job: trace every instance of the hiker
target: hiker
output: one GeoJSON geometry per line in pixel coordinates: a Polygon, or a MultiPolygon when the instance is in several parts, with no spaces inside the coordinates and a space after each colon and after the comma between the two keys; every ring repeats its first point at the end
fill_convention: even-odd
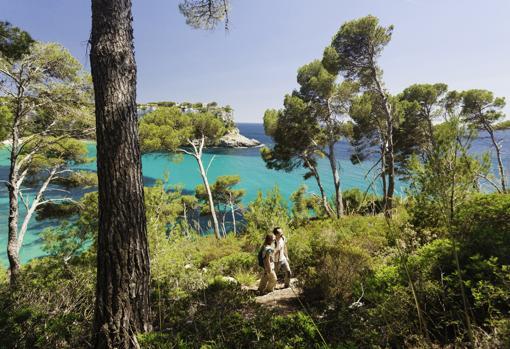
{"type": "Polygon", "coordinates": [[[280,270],[283,270],[285,274],[284,279],[284,287],[287,288],[290,286],[291,272],[288,255],[287,242],[285,237],[283,234],[283,228],[277,227],[272,231],[276,238],[275,257],[275,272],[277,275],[280,270]]]}
{"type": "Polygon", "coordinates": [[[274,262],[273,258],[274,252],[274,246],[275,238],[273,234],[268,234],[265,238],[264,244],[258,254],[259,264],[264,270],[261,278],[258,290],[261,294],[269,293],[273,291],[276,284],[277,279],[276,275],[274,271],[274,262]]]}

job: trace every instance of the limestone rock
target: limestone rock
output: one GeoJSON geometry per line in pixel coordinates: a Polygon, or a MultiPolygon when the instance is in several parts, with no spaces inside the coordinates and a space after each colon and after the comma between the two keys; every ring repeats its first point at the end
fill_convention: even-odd
{"type": "Polygon", "coordinates": [[[216,146],[220,147],[231,148],[240,148],[257,147],[263,145],[257,140],[248,138],[242,135],[237,128],[235,128],[221,138],[216,146]]]}

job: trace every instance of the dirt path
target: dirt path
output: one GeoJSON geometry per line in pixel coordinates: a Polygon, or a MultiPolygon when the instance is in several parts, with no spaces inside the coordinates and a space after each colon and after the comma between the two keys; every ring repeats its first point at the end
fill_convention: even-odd
{"type": "MultiPolygon", "coordinates": [[[[301,310],[301,305],[298,298],[301,293],[301,289],[297,285],[297,279],[291,279],[290,287],[284,288],[284,283],[278,283],[273,292],[260,296],[255,297],[256,302],[264,306],[276,311],[281,315],[286,315],[301,310]]],[[[255,285],[250,287],[245,287],[245,289],[252,292],[256,292],[257,288],[255,285]]]]}

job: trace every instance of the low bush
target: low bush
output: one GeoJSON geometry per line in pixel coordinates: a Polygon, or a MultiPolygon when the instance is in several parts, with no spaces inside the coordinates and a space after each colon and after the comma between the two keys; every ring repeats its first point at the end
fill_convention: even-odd
{"type": "Polygon", "coordinates": [[[77,259],[73,259],[64,265],[62,261],[55,258],[46,258],[34,260],[24,267],[16,288],[12,288],[6,283],[0,284],[0,348],[79,348],[90,345],[91,328],[94,306],[95,282],[95,271],[92,256],[85,255],[77,259]]]}

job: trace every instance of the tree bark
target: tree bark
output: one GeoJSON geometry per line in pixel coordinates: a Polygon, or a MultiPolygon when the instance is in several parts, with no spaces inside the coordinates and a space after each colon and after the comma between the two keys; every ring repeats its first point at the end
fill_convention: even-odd
{"type": "Polygon", "coordinates": [[[18,185],[19,177],[18,168],[16,164],[18,139],[17,129],[15,128],[12,135],[12,141],[9,178],[7,185],[9,197],[8,237],[7,252],[9,263],[9,275],[10,285],[14,286],[16,283],[20,268],[19,251],[17,233],[18,228],[19,206],[18,197],[19,199],[19,189],[18,185]]]}
{"type": "Polygon", "coordinates": [[[334,150],[334,143],[329,143],[329,149],[328,156],[333,177],[335,190],[335,195],[336,217],[339,218],[344,214],[342,195],[340,183],[340,178],[337,166],[334,150]]]}
{"type": "Polygon", "coordinates": [[[18,159],[20,142],[20,130],[21,118],[23,111],[23,106],[22,99],[24,94],[24,90],[21,73],[17,83],[16,105],[12,127],[11,140],[10,164],[9,175],[7,186],[9,195],[8,239],[7,252],[9,263],[9,280],[11,286],[15,286],[19,274],[20,266],[18,240],[19,199],[20,181],[19,167],[17,163],[18,159]]]}
{"type": "Polygon", "coordinates": [[[150,271],[140,149],[139,145],[136,106],[136,65],[134,55],[131,4],[131,0],[92,0],[92,27],[90,60],[95,93],[99,208],[99,230],[98,239],[96,301],[94,325],[94,348],[140,348],[136,339],[136,334],[150,330],[150,314],[149,293],[150,271]]]}

